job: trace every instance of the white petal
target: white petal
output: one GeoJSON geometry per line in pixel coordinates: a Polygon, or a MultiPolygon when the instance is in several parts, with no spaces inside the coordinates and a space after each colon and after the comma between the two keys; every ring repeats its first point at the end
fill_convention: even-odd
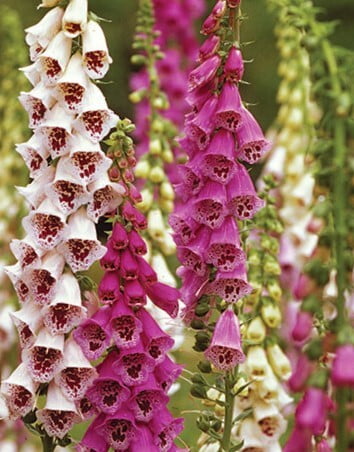
{"type": "Polygon", "coordinates": [[[89,76],[94,79],[99,79],[104,77],[109,68],[109,64],[113,62],[109,55],[106,40],[102,29],[96,21],[89,21],[86,30],[83,35],[83,54],[85,67],[89,76]]]}
{"type": "Polygon", "coordinates": [[[40,308],[29,301],[28,303],[24,303],[22,308],[18,311],[11,313],[11,318],[16,327],[18,331],[20,342],[22,348],[26,348],[31,347],[34,343],[36,338],[36,334],[41,324],[42,318],[40,308]]]}
{"type": "Polygon", "coordinates": [[[44,169],[40,176],[33,180],[30,184],[25,187],[16,187],[18,191],[29,203],[32,207],[36,209],[44,200],[46,195],[45,194],[46,187],[49,183],[53,181],[55,171],[53,167],[48,167],[44,169]]]}
{"type": "Polygon", "coordinates": [[[55,104],[55,100],[52,96],[52,91],[46,87],[43,83],[39,83],[29,92],[20,92],[19,100],[24,108],[27,112],[29,116],[29,127],[34,128],[40,125],[45,121],[45,117],[50,108],[55,104]]]}
{"type": "Polygon", "coordinates": [[[49,155],[49,151],[45,147],[40,145],[36,136],[37,135],[33,135],[27,142],[18,144],[16,146],[16,150],[22,157],[30,172],[30,177],[33,178],[37,177],[44,170],[48,167],[47,159],[49,155]]]}
{"type": "Polygon", "coordinates": [[[93,198],[93,201],[89,202],[87,209],[87,216],[95,222],[98,222],[99,218],[104,215],[114,210],[121,203],[122,199],[121,195],[125,193],[124,187],[117,183],[111,183],[108,176],[105,172],[101,177],[91,184],[89,186],[89,190],[92,194],[93,198]]]}
{"type": "Polygon", "coordinates": [[[1,392],[6,394],[7,390],[7,386],[11,384],[16,385],[22,386],[34,395],[38,386],[38,384],[33,381],[26,368],[22,362],[12,373],[9,377],[2,381],[1,386],[1,392]]]}
{"type": "Polygon", "coordinates": [[[66,36],[70,38],[75,38],[85,29],[87,21],[88,7],[87,0],[70,0],[70,1],[65,11],[62,21],[62,27],[66,36]]]}
{"type": "Polygon", "coordinates": [[[58,386],[53,382],[51,382],[48,388],[47,396],[46,400],[45,409],[49,410],[60,411],[71,411],[77,413],[77,411],[74,402],[69,401],[63,394],[58,386]]]}
{"type": "Polygon", "coordinates": [[[32,85],[33,86],[37,85],[40,81],[40,73],[39,73],[35,64],[35,63],[32,64],[25,67],[19,68],[20,72],[21,70],[25,76],[30,82],[32,85]]]}

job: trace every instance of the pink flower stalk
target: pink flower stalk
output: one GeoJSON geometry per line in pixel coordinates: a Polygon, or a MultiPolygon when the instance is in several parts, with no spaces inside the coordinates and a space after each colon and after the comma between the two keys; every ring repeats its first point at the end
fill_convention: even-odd
{"type": "MultiPolygon", "coordinates": [[[[1,391],[6,401],[11,417],[18,418],[35,409],[37,418],[49,436],[64,438],[75,422],[80,422],[84,407],[81,403],[89,386],[97,376],[96,370],[88,361],[100,347],[104,348],[110,340],[109,326],[102,314],[84,322],[76,336],[89,343],[84,353],[72,337],[73,330],[87,315],[76,272],[86,270],[106,253],[106,249],[97,238],[95,222],[120,204],[125,188],[120,184],[111,184],[107,175],[111,162],[101,150],[99,142],[119,119],[108,107],[101,91],[89,78],[103,78],[111,61],[106,48],[103,32],[98,23],[88,22],[87,1],[70,0],[65,9],[58,6],[46,13],[39,23],[26,29],[26,41],[30,47],[30,57],[34,64],[24,70],[34,88],[30,91],[20,93],[20,101],[29,115],[29,125],[34,135],[26,142],[16,146],[29,169],[32,183],[18,189],[31,206],[31,212],[22,220],[26,236],[22,239],[12,241],[11,248],[18,262],[6,270],[15,287],[22,307],[11,315],[19,334],[22,363],[2,384],[1,391]],[[41,383],[49,384],[44,409],[36,410],[37,389],[41,383]],[[107,180],[114,195],[114,202],[95,196],[98,188],[107,187],[107,180]],[[82,36],[83,51],[72,54],[72,38],[82,36]]],[[[58,2],[44,2],[43,6],[53,6],[58,2]]]]}

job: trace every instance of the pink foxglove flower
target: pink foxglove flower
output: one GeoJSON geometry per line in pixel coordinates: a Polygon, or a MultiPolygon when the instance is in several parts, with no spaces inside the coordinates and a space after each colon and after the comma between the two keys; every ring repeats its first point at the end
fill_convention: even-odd
{"type": "Polygon", "coordinates": [[[339,386],[347,386],[354,387],[354,373],[353,369],[354,347],[352,344],[340,345],[336,350],[336,354],[333,362],[331,374],[331,378],[334,385],[339,386]]]}
{"type": "Polygon", "coordinates": [[[316,388],[308,388],[305,393],[304,397],[298,405],[295,412],[296,423],[299,427],[310,430],[313,435],[321,435],[325,428],[328,410],[329,406],[328,397],[323,390],[316,388]]]}

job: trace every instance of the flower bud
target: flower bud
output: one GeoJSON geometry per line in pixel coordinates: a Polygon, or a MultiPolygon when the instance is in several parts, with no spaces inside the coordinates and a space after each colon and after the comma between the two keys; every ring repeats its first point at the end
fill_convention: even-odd
{"type": "Polygon", "coordinates": [[[140,178],[144,178],[144,179],[148,178],[150,171],[150,165],[148,161],[144,160],[143,160],[139,162],[138,162],[135,168],[135,173],[136,177],[140,178]]]}
{"type": "Polygon", "coordinates": [[[275,328],[279,326],[281,322],[282,316],[281,317],[281,312],[278,306],[274,304],[267,303],[262,306],[261,311],[262,318],[266,324],[268,326],[271,328],[275,328]]]}
{"type": "Polygon", "coordinates": [[[161,156],[164,161],[164,162],[169,163],[173,163],[174,158],[173,153],[170,149],[164,149],[161,156]]]}
{"type": "Polygon", "coordinates": [[[204,386],[197,384],[193,384],[191,387],[190,392],[192,396],[198,398],[205,399],[207,398],[207,394],[204,386]]]}
{"type": "Polygon", "coordinates": [[[246,362],[246,366],[251,379],[260,380],[264,378],[267,374],[267,370],[269,366],[265,352],[263,348],[259,346],[251,346],[248,351],[246,362]]]}
{"type": "Polygon", "coordinates": [[[254,343],[258,343],[262,342],[265,338],[266,334],[266,328],[262,320],[262,319],[258,316],[255,318],[249,323],[246,334],[246,338],[251,342],[254,343]]]}
{"type": "Polygon", "coordinates": [[[142,201],[136,204],[137,207],[141,212],[146,213],[151,207],[153,203],[153,195],[150,190],[146,189],[144,189],[141,191],[142,201]]]}
{"type": "Polygon", "coordinates": [[[267,354],[269,362],[272,367],[274,372],[279,378],[287,380],[291,374],[291,368],[290,361],[281,349],[278,344],[274,344],[267,347],[267,354]]]}
{"type": "Polygon", "coordinates": [[[163,199],[159,199],[158,204],[159,202],[159,205],[163,211],[163,212],[168,213],[172,213],[174,209],[174,205],[173,201],[167,199],[161,198],[163,199]]]}
{"type": "Polygon", "coordinates": [[[160,155],[162,151],[162,147],[160,139],[156,138],[155,138],[151,140],[149,146],[149,152],[153,155],[160,155]]]}
{"type": "Polygon", "coordinates": [[[174,191],[172,186],[169,181],[165,181],[161,184],[160,189],[160,193],[163,198],[173,201],[175,196],[174,193],[174,191]]]}
{"type": "Polygon", "coordinates": [[[152,239],[158,240],[162,238],[165,234],[165,226],[161,211],[158,209],[154,209],[150,210],[147,217],[148,223],[148,232],[152,239]]]}
{"type": "Polygon", "coordinates": [[[279,302],[281,301],[282,291],[280,286],[277,280],[271,280],[266,285],[269,296],[275,300],[275,301],[279,302]]]}
{"type": "Polygon", "coordinates": [[[268,254],[265,256],[264,263],[264,267],[263,265],[264,272],[270,275],[280,275],[281,273],[281,269],[279,264],[275,257],[272,256],[268,254]]]}
{"type": "Polygon", "coordinates": [[[162,182],[165,178],[165,174],[162,168],[157,166],[151,169],[149,174],[149,178],[152,182],[157,184],[162,182]]]}

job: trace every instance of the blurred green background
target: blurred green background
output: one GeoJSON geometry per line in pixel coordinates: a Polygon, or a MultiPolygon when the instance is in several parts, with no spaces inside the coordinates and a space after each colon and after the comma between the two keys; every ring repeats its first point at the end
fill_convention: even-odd
{"type": "MultiPolygon", "coordinates": [[[[248,102],[255,104],[252,111],[260,122],[265,130],[272,124],[277,112],[276,93],[279,82],[277,71],[278,59],[273,32],[275,22],[275,16],[269,9],[266,0],[243,0],[243,11],[250,18],[243,24],[241,32],[243,41],[255,41],[244,50],[244,58],[255,61],[247,66],[245,79],[251,84],[242,88],[242,96],[248,102]]],[[[128,99],[129,91],[129,78],[134,68],[130,65],[131,45],[135,22],[138,0],[90,0],[90,9],[99,16],[113,21],[102,25],[105,31],[113,62],[106,80],[113,82],[101,86],[107,98],[109,106],[122,117],[133,117],[133,111],[128,99]]],[[[354,49],[354,37],[353,33],[354,17],[354,0],[318,0],[314,3],[323,9],[323,20],[338,20],[339,24],[333,37],[334,42],[348,48],[354,49]]],[[[198,450],[195,444],[198,434],[195,425],[195,413],[187,413],[191,410],[198,410],[200,406],[198,400],[191,398],[188,391],[188,384],[181,379],[182,390],[172,399],[170,407],[175,415],[186,417],[185,430],[181,436],[194,451],[198,450]]],[[[43,16],[44,10],[36,10],[39,0],[0,0],[0,4],[4,4],[16,9],[19,13],[23,23],[24,28],[34,24],[43,16]]],[[[194,371],[201,355],[192,351],[193,340],[188,336],[183,347],[175,356],[178,362],[186,363],[189,370],[194,371]]],[[[77,437],[81,436],[82,426],[75,429],[77,437]]],[[[208,0],[209,7],[216,2],[208,0]]]]}

